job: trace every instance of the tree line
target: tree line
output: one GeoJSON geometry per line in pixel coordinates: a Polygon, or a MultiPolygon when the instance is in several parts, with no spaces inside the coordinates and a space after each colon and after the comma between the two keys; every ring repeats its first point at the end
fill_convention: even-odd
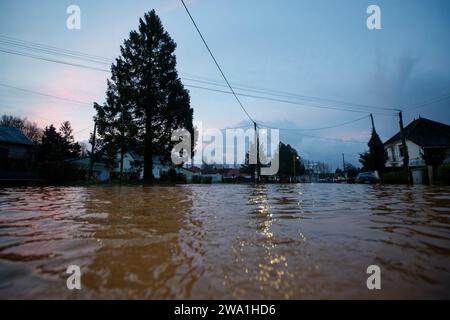
{"type": "MultiPolygon", "coordinates": [[[[158,157],[163,161],[169,161],[172,148],[176,141],[171,141],[172,132],[177,129],[186,128],[194,138],[193,117],[193,109],[190,105],[190,96],[181,81],[176,68],[177,61],[175,54],[176,44],[164,28],[156,12],[152,10],[139,19],[138,29],[130,32],[129,36],[120,47],[120,55],[111,66],[111,75],[107,82],[106,98],[103,104],[93,102],[96,113],[94,119],[97,129],[96,140],[92,134],[90,141],[93,146],[94,154],[90,155],[94,161],[101,161],[114,169],[119,161],[120,178],[123,172],[124,155],[130,151],[143,155],[144,182],[153,182],[153,158],[158,157]]],[[[5,115],[2,121],[5,125],[17,127],[37,145],[39,162],[59,161],[80,155],[81,146],[73,140],[73,133],[69,122],[64,122],[58,130],[52,125],[41,130],[33,123],[26,120],[5,115]]],[[[194,139],[192,139],[192,151],[194,148],[194,139]]]]}
{"type": "Polygon", "coordinates": [[[72,127],[69,121],[64,121],[57,130],[53,124],[47,126],[43,129],[39,127],[36,123],[23,118],[9,115],[3,115],[0,119],[0,126],[14,127],[21,131],[34,145],[33,156],[34,161],[29,161],[22,170],[26,170],[37,173],[38,177],[50,182],[61,182],[71,180],[76,180],[82,178],[82,173],[75,168],[69,165],[65,160],[73,158],[78,158],[82,153],[82,145],[74,140],[72,127]]]}

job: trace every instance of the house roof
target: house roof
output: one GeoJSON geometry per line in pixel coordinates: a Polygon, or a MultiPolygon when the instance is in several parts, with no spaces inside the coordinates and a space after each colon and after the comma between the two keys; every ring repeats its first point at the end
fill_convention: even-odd
{"type": "Polygon", "coordinates": [[[201,169],[197,167],[188,167],[184,168],[181,168],[188,171],[189,171],[193,173],[201,173],[201,169]]]}
{"type": "MultiPolygon", "coordinates": [[[[450,126],[445,124],[424,118],[418,118],[413,121],[407,126],[404,129],[406,139],[411,141],[423,148],[442,147],[450,147],[450,126]]],[[[384,143],[385,145],[393,143],[397,141],[401,140],[400,131],[384,143]]]]}
{"type": "Polygon", "coordinates": [[[0,142],[4,142],[8,143],[26,145],[32,146],[33,142],[26,137],[19,129],[12,127],[4,126],[0,126],[0,142]]]}
{"type": "MultiPolygon", "coordinates": [[[[144,156],[135,151],[130,151],[129,153],[132,158],[136,161],[142,161],[144,160],[144,156]]],[[[155,157],[152,158],[155,159],[155,157]]]]}
{"type": "MultiPolygon", "coordinates": [[[[65,160],[67,161],[78,166],[79,167],[85,169],[89,169],[90,167],[90,157],[82,157],[80,158],[65,160]]],[[[108,170],[108,169],[104,163],[100,161],[95,161],[93,165],[93,170],[96,171],[104,170],[108,170]]]]}
{"type": "Polygon", "coordinates": [[[218,169],[214,168],[203,168],[202,170],[201,168],[201,173],[204,174],[219,174],[219,173],[218,169]]]}
{"type": "Polygon", "coordinates": [[[249,174],[241,172],[240,170],[236,169],[229,169],[224,172],[224,175],[227,177],[244,177],[249,176],[249,174]]]}

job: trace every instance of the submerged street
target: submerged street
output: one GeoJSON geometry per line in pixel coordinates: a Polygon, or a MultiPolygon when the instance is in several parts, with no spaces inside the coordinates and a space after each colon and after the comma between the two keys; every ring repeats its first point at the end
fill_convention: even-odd
{"type": "Polygon", "coordinates": [[[268,185],[185,185],[168,187],[112,186],[0,188],[0,298],[81,298],[208,299],[363,298],[450,298],[450,188],[444,187],[326,184],[268,185]],[[66,286],[68,265],[78,265],[81,269],[81,290],[69,291],[66,286]],[[381,269],[381,290],[367,290],[368,265],[378,265],[381,269]]]}

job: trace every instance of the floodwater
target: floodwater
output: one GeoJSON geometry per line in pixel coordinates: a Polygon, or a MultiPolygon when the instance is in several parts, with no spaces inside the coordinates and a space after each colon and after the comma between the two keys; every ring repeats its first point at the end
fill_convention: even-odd
{"type": "Polygon", "coordinates": [[[0,298],[151,299],[248,299],[439,298],[450,298],[450,187],[396,186],[329,184],[298,184],[294,185],[192,185],[165,187],[113,186],[0,188],[0,298]],[[69,265],[78,265],[81,269],[81,290],[68,291],[66,270],[69,265]],[[381,270],[381,290],[367,290],[366,281],[369,276],[366,272],[369,265],[378,265],[381,270]]]}

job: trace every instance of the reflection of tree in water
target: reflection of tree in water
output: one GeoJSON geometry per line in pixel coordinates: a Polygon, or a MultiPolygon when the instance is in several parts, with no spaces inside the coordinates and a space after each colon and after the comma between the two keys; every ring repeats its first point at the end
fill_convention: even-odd
{"type": "Polygon", "coordinates": [[[84,270],[82,282],[84,287],[103,297],[138,298],[173,298],[179,296],[181,275],[178,269],[184,263],[179,243],[179,233],[187,216],[189,216],[192,204],[190,190],[182,187],[115,187],[113,188],[94,188],[87,200],[87,211],[93,214],[103,213],[105,219],[87,219],[87,223],[94,224],[92,236],[96,239],[100,246],[92,260],[84,270]]]}

